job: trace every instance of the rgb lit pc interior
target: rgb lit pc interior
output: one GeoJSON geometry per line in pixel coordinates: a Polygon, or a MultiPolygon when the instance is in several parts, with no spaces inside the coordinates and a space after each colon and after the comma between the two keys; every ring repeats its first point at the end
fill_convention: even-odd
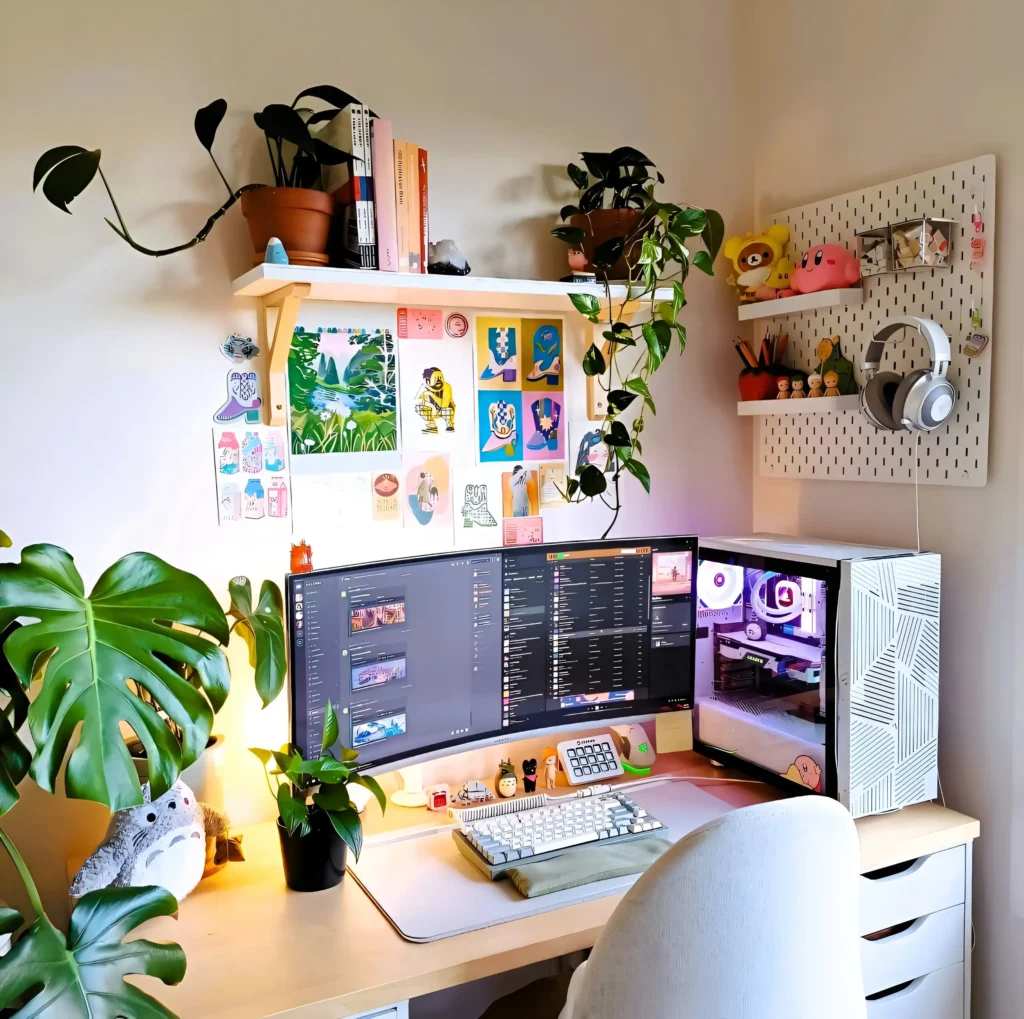
{"type": "Polygon", "coordinates": [[[692,595],[697,544],[694,537],[665,537],[635,543],[605,542],[554,544],[408,559],[290,576],[287,583],[293,700],[293,740],[304,750],[320,745],[324,709],[330,699],[340,719],[343,742],[360,750],[360,761],[374,767],[427,759],[451,748],[505,741],[552,728],[580,728],[692,706],[694,667],[693,644],[696,604],[692,595]]]}

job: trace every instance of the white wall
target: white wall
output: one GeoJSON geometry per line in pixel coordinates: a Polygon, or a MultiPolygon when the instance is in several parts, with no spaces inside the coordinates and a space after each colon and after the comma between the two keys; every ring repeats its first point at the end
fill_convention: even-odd
{"type": "MultiPolygon", "coordinates": [[[[97,181],[65,217],[29,188],[35,158],[48,147],[69,142],[103,149],[102,163],[129,224],[141,242],[158,247],[188,238],[223,199],[222,186],[191,131],[194,110],[221,95],[230,106],[216,149],[230,181],[266,180],[265,151],[250,114],[270,101],[289,101],[303,87],[330,81],[355,92],[430,152],[432,233],[456,238],[478,274],[554,278],[564,272],[564,249],[546,235],[566,194],[561,168],[580,149],[630,143],[650,153],[668,178],[665,195],[717,208],[738,227],[750,221],[750,173],[731,82],[731,5],[656,0],[635,13],[607,0],[576,6],[527,0],[514,4],[308,1],[295,7],[272,2],[143,4],[103,0],[82,4],[41,0],[5,11],[6,52],[0,71],[6,116],[0,178],[3,314],[0,336],[0,525],[20,544],[50,540],[72,551],[88,584],[119,555],[144,548],[202,576],[220,594],[235,573],[282,578],[288,547],[217,529],[210,458],[210,417],[223,398],[225,364],[216,347],[231,330],[254,331],[254,308],[231,298],[229,281],[248,267],[249,241],[239,210],[233,210],[200,249],[156,261],[131,252],[101,221],[110,211],[97,181]]],[[[689,348],[657,376],[660,410],[644,439],[657,495],[631,487],[618,534],[742,530],[750,528],[749,434],[731,412],[736,364],[729,344],[735,316],[724,285],[701,278],[690,285],[689,348]]],[[[25,799],[3,822],[29,858],[50,909],[64,910],[64,859],[95,846],[106,820],[102,807],[45,796],[26,782],[25,799]]],[[[269,814],[261,781],[243,747],[284,738],[282,704],[261,716],[239,648],[232,647],[236,688],[216,726],[228,734],[229,807],[238,823],[269,814]]],[[[597,533],[604,518],[583,512],[565,516],[556,529],[582,538],[597,533]]],[[[0,861],[0,894],[16,903],[24,901],[6,864],[0,861]]]]}
{"type": "MultiPolygon", "coordinates": [[[[948,0],[860,0],[852,5],[788,0],[758,4],[745,24],[746,67],[761,59],[782,60],[783,74],[778,115],[757,117],[753,136],[755,201],[761,223],[771,212],[987,152],[996,152],[998,197],[995,316],[986,323],[992,334],[993,384],[988,486],[981,488],[921,487],[922,546],[943,554],[942,679],[940,709],[940,773],[948,805],[981,818],[982,832],[975,858],[974,1016],[992,1019],[1019,1017],[1024,988],[1020,950],[1024,921],[1010,909],[1011,864],[1010,825],[1013,802],[1024,812],[1024,782],[1019,762],[1014,771],[1014,738],[1021,734],[1022,698],[1017,641],[1021,400],[1022,359],[1018,325],[1024,304],[1015,276],[1024,252],[1021,234],[1024,133],[1018,110],[1024,79],[1017,42],[1024,27],[1024,10],[1013,0],[965,5],[948,0]]],[[[915,542],[913,486],[771,479],[754,476],[754,524],[757,529],[904,545],[915,542]]]]}

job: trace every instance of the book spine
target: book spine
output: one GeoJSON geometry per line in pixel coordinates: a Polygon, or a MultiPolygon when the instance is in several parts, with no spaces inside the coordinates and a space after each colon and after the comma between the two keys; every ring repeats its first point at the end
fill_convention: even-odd
{"type": "Polygon", "coordinates": [[[409,248],[409,272],[421,273],[421,253],[420,249],[421,237],[421,223],[418,171],[418,145],[406,143],[406,163],[409,228],[408,238],[409,248]]]}
{"type": "Polygon", "coordinates": [[[428,157],[427,150],[418,148],[419,172],[420,224],[421,230],[420,235],[421,273],[427,273],[428,269],[429,245],[429,215],[428,192],[428,157]]]}
{"type": "Polygon", "coordinates": [[[370,269],[377,269],[377,253],[372,170],[372,148],[370,136],[370,117],[368,108],[360,103],[357,111],[363,160],[363,164],[359,169],[359,207],[361,214],[361,230],[359,247],[360,267],[370,269]]]}
{"type": "Polygon", "coordinates": [[[371,146],[373,169],[374,206],[376,217],[376,233],[378,257],[378,265],[381,270],[393,272],[398,271],[398,250],[393,131],[391,121],[376,119],[371,122],[371,146]]]}
{"type": "Polygon", "coordinates": [[[395,167],[396,218],[396,230],[398,242],[398,260],[400,272],[409,272],[409,226],[408,183],[406,167],[406,157],[407,147],[405,142],[398,140],[393,143],[395,167]]]}

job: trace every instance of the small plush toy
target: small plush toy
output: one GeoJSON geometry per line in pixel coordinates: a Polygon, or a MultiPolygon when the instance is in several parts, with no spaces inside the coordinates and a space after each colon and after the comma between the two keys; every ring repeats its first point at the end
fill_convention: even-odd
{"type": "Polygon", "coordinates": [[[799,266],[792,275],[792,289],[801,294],[807,294],[832,289],[839,289],[851,287],[860,281],[860,268],[857,258],[839,244],[821,244],[811,248],[802,258],[799,266]]]}
{"type": "Polygon", "coordinates": [[[756,301],[762,301],[785,297],[795,296],[796,291],[791,288],[791,278],[795,268],[794,264],[786,257],[781,257],[771,268],[770,274],[764,283],[756,289],[754,296],[756,301]]]}
{"type": "Polygon", "coordinates": [[[790,399],[791,394],[790,391],[790,379],[787,377],[780,377],[777,381],[777,385],[778,391],[776,399],[781,400],[790,399]]]}
{"type": "Polygon", "coordinates": [[[495,777],[495,789],[499,796],[509,798],[516,794],[518,786],[518,778],[514,767],[509,759],[501,762],[495,777]]]}
{"type": "Polygon", "coordinates": [[[754,301],[758,288],[767,284],[772,275],[772,266],[782,258],[785,246],[789,239],[789,229],[784,225],[776,224],[759,234],[748,233],[744,236],[737,236],[727,239],[723,247],[723,256],[732,263],[733,271],[725,282],[736,287],[742,304],[754,301]]]}
{"type": "Polygon", "coordinates": [[[522,763],[524,792],[528,793],[532,793],[536,791],[537,775],[537,763],[536,759],[525,759],[522,763]]]}
{"type": "Polygon", "coordinates": [[[839,375],[834,371],[829,371],[824,374],[825,397],[840,397],[839,382],[839,375]]]}
{"type": "Polygon", "coordinates": [[[804,382],[802,377],[797,376],[792,378],[791,383],[792,388],[791,399],[805,399],[807,394],[803,390],[804,382]]]}
{"type": "Polygon", "coordinates": [[[150,802],[150,784],[143,785],[143,804],[114,812],[104,840],[78,871],[71,885],[70,895],[79,897],[90,891],[104,888],[155,885],[165,888],[180,902],[195,888],[202,876],[206,861],[206,839],[226,833],[230,824],[226,816],[196,800],[193,791],[180,779],[156,801],[150,802]]]}
{"type": "Polygon", "coordinates": [[[819,398],[824,396],[823,389],[823,381],[822,376],[816,373],[811,373],[808,378],[808,385],[809,387],[808,398],[819,398]]]}

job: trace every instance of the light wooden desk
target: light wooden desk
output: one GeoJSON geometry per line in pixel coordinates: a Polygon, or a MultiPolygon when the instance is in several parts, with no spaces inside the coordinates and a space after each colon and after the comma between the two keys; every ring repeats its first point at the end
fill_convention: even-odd
{"type": "MultiPolygon", "coordinates": [[[[178,919],[162,918],[143,924],[139,933],[152,939],[178,941],[187,953],[187,973],[180,986],[168,988],[148,979],[138,981],[184,1018],[215,1016],[225,1019],[247,1019],[284,1012],[295,1019],[338,1019],[593,946],[621,896],[603,898],[427,944],[404,942],[353,879],[344,879],[338,888],[316,893],[291,893],[284,885],[277,831],[272,823],[244,830],[246,862],[233,864],[203,882],[182,905],[178,919]]],[[[859,820],[863,871],[869,871],[970,842],[980,833],[977,820],[932,804],[921,804],[896,814],[859,820]]],[[[368,834],[402,826],[448,823],[446,817],[422,810],[401,810],[390,805],[383,821],[373,803],[367,809],[368,834]]],[[[659,756],[657,771],[694,776],[694,781],[738,774],[713,768],[703,758],[690,753],[659,756]]],[[[710,791],[738,806],[774,798],[780,794],[766,785],[714,783],[710,791]]]]}

